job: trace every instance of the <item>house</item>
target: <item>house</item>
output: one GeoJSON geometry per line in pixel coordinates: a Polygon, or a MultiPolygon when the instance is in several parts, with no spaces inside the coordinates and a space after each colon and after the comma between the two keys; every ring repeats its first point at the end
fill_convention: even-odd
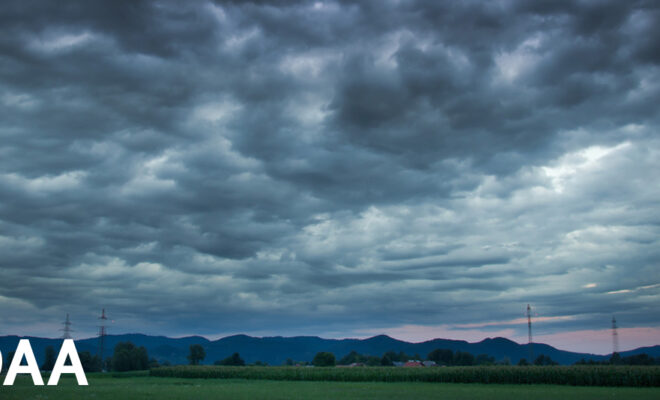
{"type": "Polygon", "coordinates": [[[424,365],[421,361],[415,360],[410,360],[403,365],[405,367],[423,367],[424,365]]]}

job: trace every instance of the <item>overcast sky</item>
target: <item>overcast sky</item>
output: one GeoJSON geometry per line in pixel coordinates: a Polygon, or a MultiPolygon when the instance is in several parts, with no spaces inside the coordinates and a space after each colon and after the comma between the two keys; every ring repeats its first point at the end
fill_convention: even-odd
{"type": "Polygon", "coordinates": [[[109,333],[137,332],[175,336],[198,334],[213,338],[231,334],[366,337],[380,333],[415,342],[437,337],[471,340],[500,335],[526,342],[525,305],[534,307],[536,340],[571,350],[611,353],[610,319],[617,318],[622,349],[660,343],[660,17],[658,1],[471,1],[275,2],[60,2],[4,1],[0,13],[0,333],[57,337],[66,313],[70,313],[76,337],[93,336],[103,306],[112,319],[109,333]]]}

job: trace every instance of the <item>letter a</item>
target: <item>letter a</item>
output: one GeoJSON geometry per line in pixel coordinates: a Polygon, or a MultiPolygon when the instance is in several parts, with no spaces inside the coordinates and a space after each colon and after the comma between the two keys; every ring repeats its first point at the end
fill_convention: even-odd
{"type": "Polygon", "coordinates": [[[13,385],[17,374],[20,373],[27,373],[31,374],[34,385],[44,385],[43,380],[40,374],[38,366],[30,344],[28,339],[21,339],[19,343],[3,384],[7,386],[13,385]],[[24,355],[28,364],[25,366],[20,365],[24,355]]]}
{"type": "Polygon", "coordinates": [[[82,366],[73,340],[71,339],[65,339],[59,353],[54,367],[49,379],[48,384],[49,386],[58,384],[61,373],[74,373],[78,382],[78,385],[83,385],[87,387],[88,383],[82,366]],[[68,356],[71,361],[71,365],[69,366],[64,365],[68,356]]]}

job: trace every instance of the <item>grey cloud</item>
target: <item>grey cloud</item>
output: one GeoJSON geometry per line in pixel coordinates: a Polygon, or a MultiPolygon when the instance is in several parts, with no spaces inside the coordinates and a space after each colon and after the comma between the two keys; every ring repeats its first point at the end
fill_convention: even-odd
{"type": "Polygon", "coordinates": [[[67,310],[89,319],[103,306],[117,315],[117,330],[140,330],[146,319],[154,319],[154,333],[300,332],[323,335],[323,326],[348,336],[368,328],[437,322],[463,324],[519,318],[521,304],[536,303],[547,316],[573,316],[548,325],[549,330],[594,328],[613,311],[634,326],[657,326],[660,316],[647,311],[658,288],[636,289],[658,283],[657,159],[658,99],[657,5],[650,2],[346,2],[143,2],[135,4],[92,2],[65,5],[37,2],[8,2],[0,11],[0,311],[4,333],[49,335],[25,310],[55,324],[67,310]]]}

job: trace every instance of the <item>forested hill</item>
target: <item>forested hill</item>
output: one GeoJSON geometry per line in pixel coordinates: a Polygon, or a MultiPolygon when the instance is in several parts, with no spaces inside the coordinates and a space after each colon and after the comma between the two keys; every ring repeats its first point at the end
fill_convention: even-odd
{"type": "MultiPolygon", "coordinates": [[[[205,348],[206,357],[202,363],[209,364],[225,358],[237,351],[248,364],[258,360],[273,365],[280,365],[288,358],[298,361],[311,361],[317,352],[326,351],[333,352],[338,359],[352,351],[362,354],[382,356],[386,351],[403,352],[412,356],[417,354],[424,358],[434,349],[447,349],[468,352],[474,355],[487,354],[499,361],[507,358],[514,364],[522,358],[528,358],[529,350],[527,345],[522,345],[504,338],[486,339],[480,342],[470,343],[460,340],[436,339],[420,343],[410,343],[382,335],[364,339],[326,339],[308,336],[294,337],[254,337],[243,335],[235,335],[212,341],[200,336],[193,336],[181,338],[172,338],[139,334],[106,335],[104,356],[111,356],[113,347],[120,342],[129,341],[138,346],[146,346],[150,358],[155,358],[161,362],[167,360],[173,364],[187,363],[190,344],[200,344],[205,348]]],[[[581,359],[606,360],[608,356],[563,351],[545,344],[535,343],[532,348],[535,355],[545,354],[561,364],[571,364],[581,359]]],[[[45,348],[50,345],[58,349],[62,339],[52,339],[28,337],[39,364],[43,361],[45,348]]],[[[7,353],[15,351],[19,336],[1,336],[0,341],[0,348],[8,364],[7,353]]],[[[98,338],[76,340],[76,345],[79,352],[87,351],[96,355],[99,342],[98,338]]],[[[622,356],[644,353],[654,357],[660,356],[660,345],[621,352],[622,356]]]]}

